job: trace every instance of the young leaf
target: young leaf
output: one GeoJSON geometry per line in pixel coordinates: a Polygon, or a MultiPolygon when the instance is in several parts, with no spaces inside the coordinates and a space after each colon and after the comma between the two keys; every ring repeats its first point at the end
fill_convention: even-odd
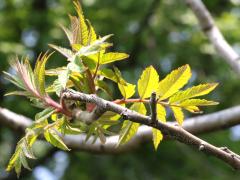
{"type": "Polygon", "coordinates": [[[166,111],[164,107],[160,104],[157,104],[157,117],[159,121],[166,122],[166,111]]]}
{"type": "MultiPolygon", "coordinates": [[[[123,126],[120,133],[118,144],[119,145],[123,144],[127,142],[136,134],[138,129],[140,125],[139,123],[135,123],[131,121],[127,120],[125,120],[123,124],[123,126]]],[[[130,108],[130,109],[140,113],[144,115],[146,114],[146,109],[144,104],[142,103],[134,103],[130,108]]]]}
{"type": "Polygon", "coordinates": [[[187,83],[191,76],[191,73],[189,65],[185,65],[173,71],[168,75],[161,81],[159,83],[157,91],[157,95],[160,97],[159,100],[163,100],[166,99],[171,96],[175,93],[187,83]]]}
{"type": "Polygon", "coordinates": [[[43,111],[36,114],[35,116],[35,120],[36,122],[40,122],[45,120],[51,116],[55,111],[55,109],[51,107],[44,109],[43,111]]]}
{"type": "Polygon", "coordinates": [[[64,56],[69,59],[74,55],[72,51],[68,49],[58,46],[51,44],[49,44],[50,47],[56,50],[64,56]]]}
{"type": "Polygon", "coordinates": [[[121,130],[119,138],[118,146],[127,142],[136,134],[138,129],[140,125],[139,123],[135,123],[131,121],[125,120],[123,124],[122,130],[121,130]]]}
{"type": "Polygon", "coordinates": [[[70,150],[64,143],[57,133],[56,130],[50,128],[50,129],[45,130],[44,135],[45,139],[50,143],[55,146],[63,150],[65,150],[70,151],[70,150]]]}
{"type": "Polygon", "coordinates": [[[175,118],[179,125],[182,125],[184,119],[184,115],[182,111],[182,108],[173,106],[171,108],[173,112],[175,118]]]}
{"type": "Polygon", "coordinates": [[[219,83],[211,83],[207,84],[201,84],[197,86],[194,86],[183,91],[180,91],[175,94],[171,97],[169,98],[169,102],[171,103],[183,101],[183,100],[191,98],[200,96],[205,95],[209,93],[215,89],[218,84],[219,83]]]}
{"type": "Polygon", "coordinates": [[[118,86],[121,93],[124,98],[127,99],[133,96],[135,92],[135,88],[136,86],[132,84],[128,83],[125,85],[121,85],[123,84],[118,83],[118,86]]]}
{"type": "Polygon", "coordinates": [[[96,82],[96,85],[104,92],[110,97],[112,98],[112,93],[110,87],[109,89],[109,85],[104,81],[100,80],[96,82]]]}
{"type": "Polygon", "coordinates": [[[61,90],[66,88],[67,83],[69,79],[70,71],[68,67],[64,72],[61,73],[63,74],[59,74],[58,77],[58,81],[61,86],[61,90]]]}
{"type": "Polygon", "coordinates": [[[204,106],[217,105],[218,103],[219,102],[210,101],[203,99],[189,99],[182,101],[179,105],[184,107],[191,106],[204,106]]]}
{"type": "Polygon", "coordinates": [[[105,64],[121,60],[125,59],[129,57],[129,55],[124,53],[111,52],[109,53],[103,54],[103,56],[101,58],[100,64],[105,64]]]}
{"type": "MultiPolygon", "coordinates": [[[[163,138],[163,136],[160,130],[153,128],[152,127],[153,138],[153,142],[155,150],[157,150],[158,147],[163,138]]],[[[166,122],[166,111],[164,107],[160,104],[157,104],[157,117],[159,121],[166,122]]]]}
{"type": "Polygon", "coordinates": [[[158,85],[159,77],[156,71],[153,67],[154,66],[150,66],[144,70],[139,80],[138,81],[138,92],[141,99],[142,99],[150,97],[151,93],[154,91],[156,91],[158,85]]]}
{"type": "Polygon", "coordinates": [[[155,150],[157,150],[158,147],[163,138],[163,136],[160,130],[153,128],[152,127],[153,138],[153,142],[155,150]]]}
{"type": "Polygon", "coordinates": [[[74,38],[74,40],[76,39],[75,43],[81,43],[82,45],[86,46],[88,43],[88,27],[85,21],[85,20],[81,7],[80,3],[78,1],[74,1],[75,8],[78,14],[78,29],[77,29],[75,34],[72,35],[77,37],[74,38]],[[79,41],[80,39],[80,42],[79,41]]]}
{"type": "Polygon", "coordinates": [[[49,58],[53,53],[52,53],[48,55],[46,54],[48,53],[44,54],[43,56],[39,55],[39,57],[38,57],[34,71],[34,75],[35,81],[37,87],[38,93],[39,91],[41,95],[44,95],[45,93],[45,67],[46,63],[49,58]]]}

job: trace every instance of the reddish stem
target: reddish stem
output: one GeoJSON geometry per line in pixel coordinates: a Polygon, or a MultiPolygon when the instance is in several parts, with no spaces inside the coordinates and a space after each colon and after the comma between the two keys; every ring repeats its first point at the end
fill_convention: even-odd
{"type": "Polygon", "coordinates": [[[149,101],[150,100],[140,99],[119,99],[112,101],[117,104],[123,104],[132,103],[139,102],[148,103],[149,101]]]}

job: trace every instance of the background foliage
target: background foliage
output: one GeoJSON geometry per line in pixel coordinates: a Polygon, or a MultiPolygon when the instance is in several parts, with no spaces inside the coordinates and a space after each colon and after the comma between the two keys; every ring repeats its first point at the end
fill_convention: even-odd
{"type": "MultiPolygon", "coordinates": [[[[98,34],[104,35],[114,33],[112,40],[114,44],[113,50],[126,52],[130,54],[130,60],[114,64],[121,69],[124,77],[131,83],[136,83],[143,69],[151,64],[160,72],[160,77],[164,77],[172,69],[188,63],[191,67],[193,74],[190,85],[195,85],[201,82],[220,82],[219,86],[215,92],[209,95],[209,99],[213,99],[221,103],[220,105],[206,108],[205,113],[212,112],[239,104],[240,100],[238,93],[240,89],[238,78],[230,69],[214,52],[213,48],[202,34],[192,13],[182,1],[176,0],[149,1],[145,0],[123,0],[119,1],[107,0],[82,0],[85,17],[90,19],[98,34]]],[[[217,160],[207,157],[184,145],[174,142],[163,141],[155,154],[151,143],[144,144],[138,150],[122,155],[94,155],[82,152],[76,152],[64,153],[53,150],[45,143],[41,142],[37,144],[37,154],[41,157],[48,152],[48,157],[44,159],[40,165],[20,178],[25,179],[39,179],[47,177],[51,179],[74,179],[97,179],[101,178],[108,179],[188,179],[196,178],[219,179],[236,178],[239,174],[217,160]]],[[[58,25],[60,23],[65,25],[69,24],[67,13],[74,12],[71,1],[59,0],[0,0],[0,56],[1,62],[0,71],[9,71],[8,60],[14,55],[28,55],[34,64],[37,54],[48,49],[47,43],[52,43],[67,47],[68,43],[58,25]]],[[[210,1],[204,1],[207,6],[214,16],[218,25],[229,42],[240,52],[239,35],[240,2],[236,0],[227,1],[221,0],[214,0],[210,1]]],[[[1,73],[0,78],[0,106],[4,107],[33,118],[37,109],[30,106],[27,100],[22,97],[2,97],[7,90],[14,90],[13,86],[4,80],[1,73]]],[[[4,169],[20,135],[4,127],[0,127],[0,179],[5,176],[4,169]]],[[[201,136],[216,145],[226,145],[234,151],[239,152],[239,127],[201,136]]],[[[65,63],[61,55],[54,54],[47,67],[52,67],[65,63]]],[[[115,97],[120,97],[119,92],[115,92],[115,97]]]]}

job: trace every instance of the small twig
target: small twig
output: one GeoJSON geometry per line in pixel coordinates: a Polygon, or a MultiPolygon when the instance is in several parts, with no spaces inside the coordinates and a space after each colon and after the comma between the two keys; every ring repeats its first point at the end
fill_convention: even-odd
{"type": "Polygon", "coordinates": [[[156,105],[157,103],[156,96],[156,92],[152,92],[149,103],[150,104],[151,116],[151,121],[152,123],[156,123],[157,119],[157,109],[156,105]]]}

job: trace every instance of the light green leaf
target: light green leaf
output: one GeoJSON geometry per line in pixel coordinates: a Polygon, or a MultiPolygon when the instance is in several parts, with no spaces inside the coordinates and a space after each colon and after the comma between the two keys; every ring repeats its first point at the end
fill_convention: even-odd
{"type": "MultiPolygon", "coordinates": [[[[125,120],[123,124],[123,126],[120,133],[118,144],[119,145],[123,144],[127,142],[136,134],[138,129],[140,125],[139,123],[135,123],[131,121],[127,120],[125,120]]],[[[140,113],[144,115],[146,114],[146,109],[144,104],[142,103],[134,103],[130,108],[130,109],[140,113]]]]}
{"type": "Polygon", "coordinates": [[[169,102],[171,103],[183,101],[183,100],[204,95],[208,94],[209,93],[215,89],[218,84],[219,83],[210,83],[208,84],[201,84],[197,86],[194,86],[183,91],[180,91],[175,94],[170,98],[169,97],[169,102]]]}
{"type": "Polygon", "coordinates": [[[171,106],[171,108],[173,112],[174,116],[176,120],[181,127],[182,124],[184,119],[184,115],[182,111],[182,108],[178,107],[171,106]]]}
{"type": "Polygon", "coordinates": [[[187,83],[191,76],[191,71],[189,65],[185,65],[173,71],[168,75],[161,81],[159,83],[157,91],[157,95],[160,97],[159,100],[163,100],[166,99],[171,96],[175,93],[187,83]]]}
{"type": "Polygon", "coordinates": [[[66,88],[67,83],[69,79],[70,73],[70,71],[68,67],[66,71],[65,69],[64,73],[63,71],[61,75],[60,73],[58,76],[58,81],[61,86],[61,90],[66,88]]]}
{"type": "Polygon", "coordinates": [[[60,53],[67,58],[70,58],[74,55],[72,51],[63,47],[58,46],[51,44],[49,44],[50,47],[56,50],[60,53]]]}
{"type": "Polygon", "coordinates": [[[143,72],[139,80],[138,81],[138,92],[141,99],[147,98],[150,97],[151,93],[155,91],[156,91],[158,85],[159,77],[156,71],[153,67],[154,66],[148,66],[143,72]]]}
{"type": "Polygon", "coordinates": [[[23,138],[22,140],[23,142],[21,146],[23,154],[27,157],[31,159],[36,159],[36,158],[33,153],[32,150],[31,146],[29,145],[26,139],[27,138],[23,138]]]}
{"type": "Polygon", "coordinates": [[[161,104],[157,104],[157,117],[159,121],[166,122],[166,110],[161,104]]]}
{"type": "Polygon", "coordinates": [[[111,52],[104,54],[103,55],[101,58],[100,64],[105,64],[121,60],[125,59],[129,57],[129,55],[125,53],[111,52]]]}
{"type": "Polygon", "coordinates": [[[153,142],[155,150],[157,150],[158,147],[163,138],[163,136],[160,130],[153,128],[152,127],[153,138],[153,142]]]}
{"type": "Polygon", "coordinates": [[[55,109],[51,107],[50,107],[48,108],[47,108],[40,112],[35,115],[35,121],[40,122],[45,120],[51,116],[55,111],[55,109]]]}
{"type": "Polygon", "coordinates": [[[200,109],[196,106],[186,106],[188,107],[183,107],[183,108],[192,113],[202,113],[202,111],[200,111],[200,109]]]}
{"type": "Polygon", "coordinates": [[[96,82],[97,87],[98,87],[103,91],[110,97],[112,98],[112,93],[110,88],[108,84],[105,82],[101,80],[100,80],[96,82]]]}
{"type": "Polygon", "coordinates": [[[203,99],[189,99],[182,101],[179,105],[184,107],[191,106],[207,106],[220,104],[218,102],[210,101],[203,99]]]}
{"type": "Polygon", "coordinates": [[[118,83],[118,87],[122,95],[125,99],[127,99],[133,96],[135,92],[135,88],[136,86],[132,84],[128,83],[125,85],[121,85],[123,84],[118,83]]]}
{"type": "Polygon", "coordinates": [[[20,161],[24,168],[29,169],[27,170],[31,170],[31,169],[28,164],[27,160],[23,153],[21,152],[19,157],[20,159],[20,161]]]}
{"type": "Polygon", "coordinates": [[[49,129],[45,131],[44,134],[45,139],[54,146],[55,146],[63,150],[65,150],[70,151],[70,150],[64,143],[57,133],[56,130],[52,129],[49,129]]]}

